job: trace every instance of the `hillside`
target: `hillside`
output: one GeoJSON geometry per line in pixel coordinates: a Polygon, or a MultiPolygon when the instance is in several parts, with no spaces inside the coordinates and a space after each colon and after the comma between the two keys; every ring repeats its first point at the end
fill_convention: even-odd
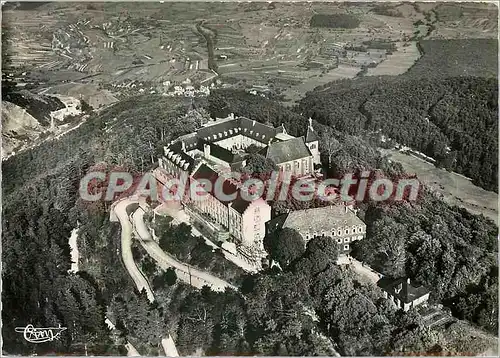
{"type": "Polygon", "coordinates": [[[84,344],[88,344],[89,353],[100,355],[124,355],[111,340],[103,319],[113,294],[131,295],[140,301],[141,297],[133,292],[125,269],[121,269],[120,257],[112,254],[119,248],[119,227],[109,222],[109,203],[86,204],[79,198],[78,189],[81,176],[95,164],[105,162],[111,167],[119,166],[134,171],[151,167],[151,154],[155,160],[156,146],[150,148],[149,143],[161,144],[185,132],[196,116],[178,119],[187,111],[188,103],[159,96],[146,96],[119,103],[99,114],[94,113],[77,128],[56,140],[43,142],[35,148],[28,149],[2,162],[3,185],[2,196],[4,202],[2,220],[4,249],[2,255],[4,285],[2,295],[3,349],[9,353],[46,354],[54,350],[85,355],[84,344]],[[38,345],[34,348],[13,329],[25,321],[39,327],[65,326],[70,333],[52,346],[38,345]],[[78,244],[81,257],[80,270],[77,274],[68,273],[71,261],[68,239],[72,230],[78,226],[78,244]]]}
{"type": "Polygon", "coordinates": [[[498,127],[497,82],[497,40],[442,40],[422,41],[421,46],[424,50],[424,55],[406,74],[390,77],[361,77],[353,81],[344,80],[325,84],[306,94],[297,107],[297,111],[306,116],[311,116],[319,122],[350,134],[361,133],[376,133],[398,144],[410,147],[435,159],[438,166],[463,174],[472,179],[475,184],[485,189],[497,192],[498,127]],[[487,55],[472,60],[470,54],[480,51],[487,55]]]}
{"type": "MultiPolygon", "coordinates": [[[[497,219],[498,179],[498,8],[496,4],[420,2],[201,2],[161,1],[137,4],[133,2],[4,2],[2,9],[2,290],[2,355],[162,356],[162,338],[173,340],[180,356],[340,356],[477,355],[498,354],[498,226],[497,219]],[[190,209],[177,203],[146,200],[155,213],[138,211],[129,226],[107,200],[86,201],[81,194],[88,173],[106,173],[85,189],[104,194],[114,172],[130,173],[135,182],[164,164],[165,146],[211,120],[232,114],[284,129],[291,135],[304,138],[311,119],[321,157],[312,181],[368,174],[367,183],[356,180],[348,194],[370,192],[354,204],[355,213],[364,224],[363,236],[350,237],[347,220],[336,225],[345,240],[324,227],[329,219],[311,218],[308,236],[289,229],[268,233],[262,241],[268,256],[259,272],[247,272],[225,259],[229,255],[195,232],[205,232],[190,209]],[[370,271],[370,280],[362,274],[371,268],[390,278],[405,278],[430,290],[428,303],[408,311],[397,309],[377,283],[379,276],[370,271]],[[369,187],[381,177],[394,183],[417,178],[420,186],[416,199],[375,201],[369,187]],[[198,285],[189,268],[189,280],[171,267],[171,257],[230,282],[234,287],[219,293],[198,285]],[[38,327],[66,327],[58,340],[34,345],[15,329],[28,324],[38,327]],[[132,231],[153,229],[160,250],[151,251],[132,231]],[[349,256],[337,260],[348,244],[349,256]],[[146,229],[136,220],[145,219],[146,229]]],[[[237,246],[248,231],[259,246],[258,223],[271,227],[266,211],[230,206],[229,211],[242,211],[242,221],[229,219],[222,229],[237,246]]],[[[331,205],[318,194],[311,200],[296,200],[292,188],[286,200],[269,201],[272,220],[282,213],[331,205]]],[[[256,153],[254,144],[242,173],[264,176],[277,165],[256,153]]],[[[229,130],[234,139],[222,140],[237,152],[246,137],[229,130]]],[[[249,246],[236,248],[251,260],[262,258],[249,246]]],[[[137,202],[121,211],[124,219],[139,207],[137,202]]],[[[113,199],[126,198],[136,189],[135,185],[113,199]]],[[[402,295],[402,301],[413,294],[401,285],[402,295]]],[[[219,171],[222,163],[205,158],[219,171]]],[[[209,208],[219,212],[217,202],[209,208]]],[[[201,215],[210,222],[214,215],[201,215]]]]}
{"type": "Polygon", "coordinates": [[[83,115],[93,110],[86,102],[74,97],[66,96],[38,94],[25,89],[20,89],[10,84],[2,82],[2,160],[18,151],[37,144],[44,139],[57,136],[77,125],[83,120],[83,115]]]}
{"type": "Polygon", "coordinates": [[[490,78],[497,78],[498,68],[498,41],[494,39],[450,39],[446,40],[424,40],[419,42],[419,49],[422,54],[421,58],[409,70],[405,77],[419,78],[423,77],[442,78],[458,76],[473,76],[490,78]],[[482,56],[474,56],[479,53],[482,56]]]}

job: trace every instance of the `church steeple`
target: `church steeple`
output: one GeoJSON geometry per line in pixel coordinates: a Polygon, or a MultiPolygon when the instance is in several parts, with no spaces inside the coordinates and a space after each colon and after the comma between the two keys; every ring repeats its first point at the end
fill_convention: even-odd
{"type": "Polygon", "coordinates": [[[314,142],[319,140],[319,138],[312,125],[312,119],[310,116],[308,120],[309,122],[309,124],[307,130],[306,139],[306,143],[309,143],[314,142]]]}

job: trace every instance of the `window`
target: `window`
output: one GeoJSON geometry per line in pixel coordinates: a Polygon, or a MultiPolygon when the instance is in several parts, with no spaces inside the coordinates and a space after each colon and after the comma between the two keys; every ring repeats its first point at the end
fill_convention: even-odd
{"type": "Polygon", "coordinates": [[[349,239],[350,241],[349,237],[345,237],[347,238],[344,238],[344,243],[349,243],[349,239]]]}
{"type": "Polygon", "coordinates": [[[362,240],[363,236],[359,235],[361,236],[358,236],[358,240],[362,240]]]}
{"type": "Polygon", "coordinates": [[[349,245],[347,244],[344,245],[344,250],[349,250],[349,245]]]}
{"type": "Polygon", "coordinates": [[[262,138],[263,139],[265,139],[265,135],[263,133],[262,138]]]}
{"type": "Polygon", "coordinates": [[[349,230],[347,227],[345,230],[345,235],[349,235],[349,230]]]}
{"type": "Polygon", "coordinates": [[[337,236],[342,236],[342,233],[340,229],[339,229],[337,233],[339,235],[337,236]]]}
{"type": "Polygon", "coordinates": [[[316,148],[316,145],[315,144],[311,144],[311,147],[309,148],[314,149],[316,148]]]}
{"type": "Polygon", "coordinates": [[[222,138],[222,133],[218,133],[219,138],[222,138]]]}
{"type": "Polygon", "coordinates": [[[290,171],[291,170],[291,166],[288,162],[286,165],[286,171],[290,171]]]}
{"type": "Polygon", "coordinates": [[[332,236],[336,236],[336,234],[335,230],[332,230],[332,236]]]}
{"type": "Polygon", "coordinates": [[[233,130],[231,128],[229,131],[230,136],[231,135],[233,134],[233,130]]]}
{"type": "Polygon", "coordinates": [[[337,243],[340,244],[342,243],[342,239],[340,237],[338,240],[337,238],[337,243]]]}
{"type": "Polygon", "coordinates": [[[298,168],[299,168],[300,164],[297,160],[295,163],[295,167],[298,168]]]}

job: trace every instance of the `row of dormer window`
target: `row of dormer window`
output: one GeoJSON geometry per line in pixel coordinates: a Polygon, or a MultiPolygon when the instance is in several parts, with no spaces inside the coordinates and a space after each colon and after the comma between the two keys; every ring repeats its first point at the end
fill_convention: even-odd
{"type": "MultiPolygon", "coordinates": [[[[227,137],[229,131],[229,135],[232,136],[233,134],[233,129],[229,129],[228,131],[221,132],[217,134],[213,134],[212,136],[214,140],[220,138],[218,139],[222,139],[224,137],[222,136],[227,137]]],[[[235,134],[241,131],[241,128],[234,128],[234,134],[235,134]]],[[[203,138],[207,141],[210,140],[210,136],[206,137],[203,138]]],[[[259,137],[261,135],[257,132],[255,135],[255,137],[259,137]]],[[[266,135],[264,134],[262,134],[261,138],[264,139],[265,139],[266,135]]],[[[255,132],[252,130],[250,130],[249,134],[251,135],[255,132]]],[[[247,128],[245,128],[244,127],[243,132],[247,132],[247,128]]]]}

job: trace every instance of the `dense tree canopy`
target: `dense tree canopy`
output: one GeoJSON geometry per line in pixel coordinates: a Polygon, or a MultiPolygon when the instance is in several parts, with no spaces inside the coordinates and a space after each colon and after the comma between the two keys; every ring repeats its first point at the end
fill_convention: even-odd
{"type": "Polygon", "coordinates": [[[470,214],[464,209],[449,206],[427,192],[418,204],[401,203],[390,207],[370,204],[366,206],[364,217],[367,227],[367,238],[356,243],[354,254],[385,274],[396,277],[407,275],[413,278],[432,289],[432,299],[446,304],[460,317],[476,322],[492,332],[496,332],[498,328],[498,310],[492,308],[498,305],[498,284],[497,275],[491,274],[498,271],[497,251],[498,247],[497,237],[499,229],[488,219],[470,214]]]}
{"type": "MultiPolygon", "coordinates": [[[[483,79],[470,77],[442,79],[384,79],[377,82],[371,80],[364,80],[351,87],[346,82],[310,92],[300,103],[300,111],[322,123],[339,131],[354,135],[378,133],[402,145],[406,145],[435,159],[436,164],[458,172],[472,178],[476,184],[490,190],[497,191],[498,127],[497,83],[495,79],[483,79]]],[[[325,154],[331,156],[332,144],[328,143],[325,154]]]]}
{"type": "Polygon", "coordinates": [[[289,228],[285,228],[274,233],[267,235],[264,239],[264,246],[269,254],[270,258],[279,263],[282,268],[287,266],[296,259],[300,257],[304,253],[305,247],[304,241],[301,235],[295,230],[289,228]]]}

